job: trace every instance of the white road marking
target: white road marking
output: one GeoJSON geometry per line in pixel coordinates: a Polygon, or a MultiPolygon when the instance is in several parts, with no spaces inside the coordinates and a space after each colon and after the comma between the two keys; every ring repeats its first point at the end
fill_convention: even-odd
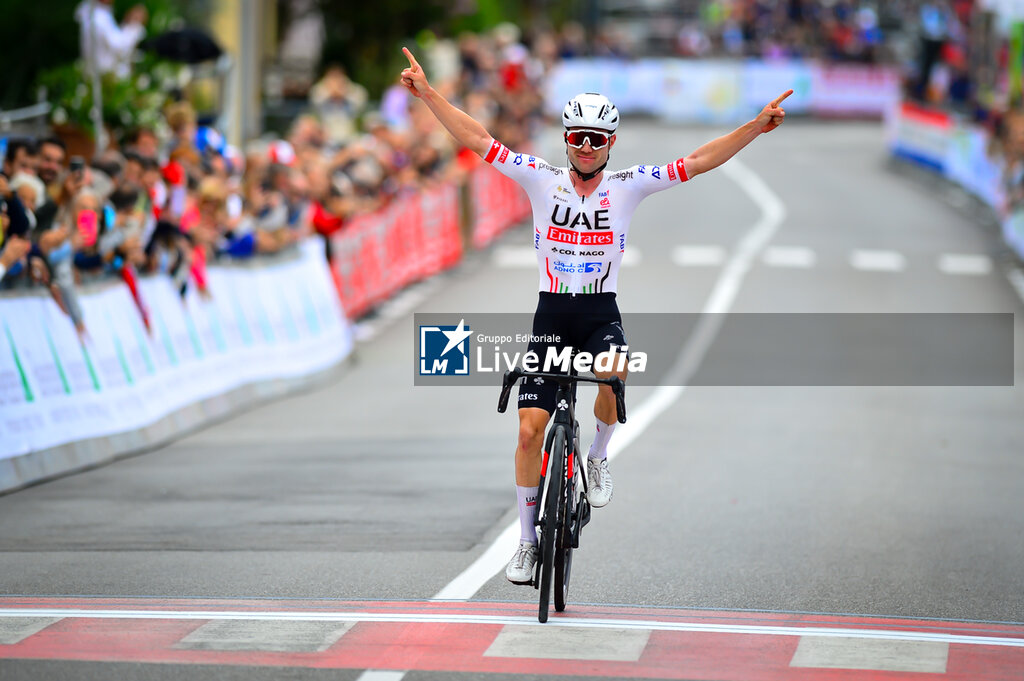
{"type": "Polygon", "coordinates": [[[560,627],[590,629],[610,629],[754,635],[851,638],[873,640],[914,641],[983,646],[1024,648],[1024,637],[991,636],[972,634],[958,634],[900,629],[877,629],[850,627],[797,626],[764,624],[728,624],[699,622],[577,617],[551,620],[546,624],[540,624],[534,616],[489,615],[445,613],[434,614],[385,612],[259,611],[95,609],[61,608],[14,608],[0,610],[0,618],[43,618],[173,620],[223,620],[390,623],[511,625],[550,628],[560,627]]]}
{"type": "Polygon", "coordinates": [[[638,662],[647,645],[651,630],[623,629],[584,629],[560,627],[530,627],[515,625],[506,625],[484,653],[484,657],[504,657],[534,659],[552,659],[598,661],[638,662]]]}
{"type": "Polygon", "coordinates": [[[59,621],[59,618],[43,618],[34,616],[21,618],[15,617],[0,619],[0,645],[14,645],[59,621]]]}
{"type": "Polygon", "coordinates": [[[947,670],[949,644],[945,642],[927,641],[866,640],[859,638],[836,637],[801,637],[794,655],[790,663],[790,667],[929,673],[945,674],[947,670]]]}
{"type": "MultiPolygon", "coordinates": [[[[502,268],[537,268],[537,251],[532,247],[502,246],[494,249],[490,260],[494,266],[502,268]]],[[[637,266],[642,260],[642,252],[636,247],[627,247],[622,257],[621,266],[626,267],[637,266]]]]}
{"type": "MultiPolygon", "coordinates": [[[[627,423],[619,425],[608,447],[608,458],[613,459],[628,446],[662,413],[680,397],[689,378],[696,370],[713,340],[758,252],[768,243],[786,216],[785,205],[758,176],[735,158],[721,167],[724,173],[736,182],[761,209],[762,217],[739,243],[734,253],[720,274],[703,310],[703,314],[689,341],[683,348],[675,365],[666,376],[665,385],[658,387],[642,402],[629,410],[627,423]]],[[[440,600],[465,600],[470,598],[485,584],[503,569],[519,538],[519,523],[515,521],[504,528],[479,557],[432,598],[440,600]]]]}
{"type": "Polygon", "coordinates": [[[402,681],[406,672],[402,671],[382,670],[367,670],[357,678],[356,681],[402,681]]]}
{"type": "Polygon", "coordinates": [[[766,248],[761,261],[768,266],[788,268],[812,268],[816,262],[816,255],[814,251],[805,247],[790,247],[775,246],[766,248]]]}
{"type": "Polygon", "coordinates": [[[693,266],[719,266],[726,260],[726,253],[724,247],[712,245],[682,245],[674,248],[672,252],[672,261],[677,265],[686,267],[693,266]]]}
{"type": "Polygon", "coordinates": [[[1007,271],[1007,276],[1012,286],[1013,286],[1021,300],[1024,301],[1024,272],[1016,268],[1012,268],[1007,271]]]}
{"type": "Polygon", "coordinates": [[[179,649],[222,651],[319,652],[327,650],[355,625],[351,622],[269,621],[257,620],[232,620],[211,620],[190,633],[174,646],[179,649]]]}
{"type": "Polygon", "coordinates": [[[984,255],[960,254],[941,254],[938,261],[938,269],[944,273],[954,275],[985,275],[991,273],[993,267],[991,258],[984,255]]]}
{"type": "Polygon", "coordinates": [[[492,264],[498,267],[507,268],[532,268],[537,267],[537,251],[532,247],[526,247],[500,246],[495,248],[491,256],[492,264]]]}
{"type": "Polygon", "coordinates": [[[866,271],[878,271],[895,272],[904,271],[906,264],[906,259],[902,254],[894,251],[876,250],[854,250],[850,257],[850,263],[856,269],[866,271]]]}

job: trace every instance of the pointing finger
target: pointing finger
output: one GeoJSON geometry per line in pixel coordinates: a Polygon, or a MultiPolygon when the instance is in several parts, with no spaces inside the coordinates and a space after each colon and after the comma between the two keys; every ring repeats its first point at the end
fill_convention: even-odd
{"type": "Polygon", "coordinates": [[[772,108],[777,108],[781,102],[787,98],[794,93],[794,89],[789,89],[781,95],[775,100],[771,104],[772,108]]]}
{"type": "Polygon", "coordinates": [[[420,70],[420,66],[416,59],[408,48],[404,47],[402,49],[409,62],[411,67],[414,72],[420,70]]]}

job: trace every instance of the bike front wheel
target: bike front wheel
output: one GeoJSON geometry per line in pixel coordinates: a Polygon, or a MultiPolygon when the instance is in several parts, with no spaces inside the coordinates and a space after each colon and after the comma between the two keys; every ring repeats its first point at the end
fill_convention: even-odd
{"type": "Polygon", "coordinates": [[[559,519],[564,477],[563,464],[566,446],[565,431],[560,427],[555,432],[549,456],[549,467],[546,474],[547,490],[544,502],[544,513],[540,525],[540,586],[538,620],[542,623],[547,622],[552,588],[552,575],[556,558],[556,553],[560,553],[558,546],[559,519]]]}
{"type": "Polygon", "coordinates": [[[555,608],[557,612],[563,612],[566,606],[573,555],[571,536],[571,508],[568,502],[565,506],[565,520],[561,525],[556,542],[553,570],[554,574],[554,596],[555,608]]]}

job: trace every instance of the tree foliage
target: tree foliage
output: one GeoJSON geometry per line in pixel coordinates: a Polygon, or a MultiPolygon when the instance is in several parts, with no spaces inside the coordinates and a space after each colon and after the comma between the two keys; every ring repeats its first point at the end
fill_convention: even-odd
{"type": "MultiPolygon", "coordinates": [[[[0,62],[3,66],[3,85],[0,89],[0,108],[10,108],[34,103],[37,99],[40,75],[48,70],[66,66],[80,57],[79,26],[75,19],[75,10],[83,0],[0,0],[0,62]]],[[[139,4],[146,6],[150,16],[147,29],[150,36],[168,29],[173,22],[180,20],[196,24],[203,20],[213,0],[114,0],[114,15],[119,18],[132,6],[139,4]]]]}
{"type": "Polygon", "coordinates": [[[326,30],[326,38],[321,60],[323,66],[335,63],[343,65],[352,78],[367,87],[375,97],[396,80],[396,75],[407,63],[400,50],[402,44],[413,47],[416,40],[429,41],[433,35],[454,36],[465,30],[478,31],[488,29],[503,21],[518,21],[521,17],[521,4],[510,0],[466,0],[454,2],[450,0],[380,0],[360,1],[316,0],[316,4],[323,16],[326,30]]]}

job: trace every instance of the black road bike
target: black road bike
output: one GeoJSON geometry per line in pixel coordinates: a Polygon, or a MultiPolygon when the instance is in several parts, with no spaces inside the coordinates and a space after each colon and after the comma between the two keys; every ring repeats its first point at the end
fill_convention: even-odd
{"type": "Polygon", "coordinates": [[[547,622],[553,577],[555,610],[561,612],[565,610],[571,570],[573,549],[578,548],[582,528],[590,521],[591,507],[587,499],[587,479],[580,471],[582,467],[579,440],[579,425],[575,416],[576,388],[579,381],[611,386],[615,396],[618,422],[626,423],[625,383],[617,377],[603,379],[579,376],[573,369],[569,375],[526,371],[520,368],[505,372],[498,407],[498,413],[505,413],[512,386],[521,379],[545,378],[558,383],[554,421],[546,436],[537,503],[535,509],[535,524],[538,528],[539,552],[532,584],[540,590],[538,619],[542,623],[547,622]]]}

